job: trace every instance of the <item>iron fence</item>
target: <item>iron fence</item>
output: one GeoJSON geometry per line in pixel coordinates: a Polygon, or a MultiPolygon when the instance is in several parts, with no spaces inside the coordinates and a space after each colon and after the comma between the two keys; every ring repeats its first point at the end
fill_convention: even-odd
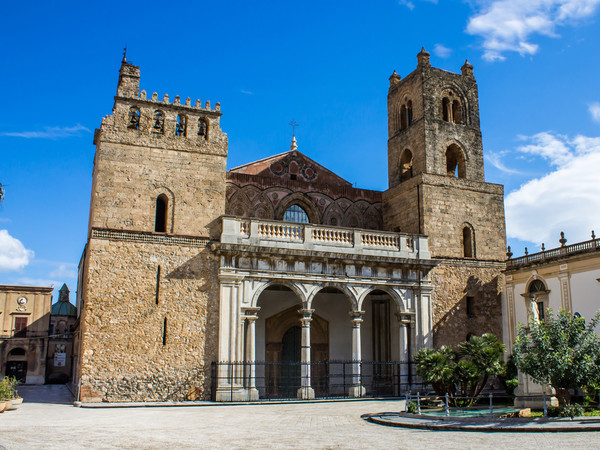
{"type": "Polygon", "coordinates": [[[310,386],[314,392],[314,398],[385,397],[402,397],[408,392],[424,391],[423,386],[416,374],[414,365],[409,362],[349,361],[319,361],[308,363],[286,361],[270,362],[266,361],[252,362],[216,362],[212,364],[212,400],[231,401],[258,401],[297,399],[301,389],[310,386]],[[217,390],[220,394],[217,399],[217,390]]]}

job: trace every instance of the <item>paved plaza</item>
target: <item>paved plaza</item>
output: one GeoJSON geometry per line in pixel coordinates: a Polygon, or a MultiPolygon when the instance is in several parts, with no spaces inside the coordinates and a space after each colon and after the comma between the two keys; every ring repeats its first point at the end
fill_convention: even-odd
{"type": "Polygon", "coordinates": [[[600,448],[600,433],[526,433],[441,432],[387,427],[367,422],[360,417],[364,414],[387,411],[398,411],[403,406],[401,401],[361,401],[294,404],[220,405],[182,407],[100,408],[76,408],[69,404],[70,395],[64,386],[44,386],[35,388],[25,387],[20,389],[26,401],[19,410],[6,412],[0,415],[0,445],[7,449],[56,448],[268,448],[504,448],[600,448]]]}

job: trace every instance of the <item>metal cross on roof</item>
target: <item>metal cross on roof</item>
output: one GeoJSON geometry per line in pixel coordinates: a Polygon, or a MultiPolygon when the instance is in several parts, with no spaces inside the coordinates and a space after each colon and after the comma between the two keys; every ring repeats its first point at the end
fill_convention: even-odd
{"type": "Polygon", "coordinates": [[[289,124],[291,127],[292,125],[293,131],[293,137],[295,137],[295,127],[299,126],[299,125],[293,118],[292,120],[289,124]]]}

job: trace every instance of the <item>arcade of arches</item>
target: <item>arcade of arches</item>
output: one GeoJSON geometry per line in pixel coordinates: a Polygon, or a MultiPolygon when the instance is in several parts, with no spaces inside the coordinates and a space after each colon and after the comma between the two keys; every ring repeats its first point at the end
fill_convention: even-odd
{"type": "MultiPolygon", "coordinates": [[[[408,265],[405,261],[369,268],[370,276],[356,277],[356,265],[351,261],[337,271],[322,262],[309,264],[299,261],[292,265],[288,264],[286,274],[268,272],[261,268],[260,256],[249,258],[231,253],[222,248],[219,359],[215,400],[223,401],[297,397],[306,399],[325,396],[343,396],[358,397],[374,394],[373,375],[367,368],[380,363],[405,362],[421,347],[431,345],[431,285],[427,275],[431,266],[426,263],[408,265]],[[336,373],[344,361],[346,374],[336,373]],[[383,277],[382,269],[388,278],[383,277]]],[[[410,369],[404,363],[401,370],[405,372],[410,369]]],[[[361,267],[361,273],[368,273],[361,267]]]]}

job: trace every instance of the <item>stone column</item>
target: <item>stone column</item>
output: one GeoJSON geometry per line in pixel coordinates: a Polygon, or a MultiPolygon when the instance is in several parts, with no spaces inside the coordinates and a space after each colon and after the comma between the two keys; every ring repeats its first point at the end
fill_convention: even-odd
{"type": "Polygon", "coordinates": [[[253,401],[258,400],[259,394],[256,385],[256,368],[255,364],[256,358],[256,342],[255,323],[258,318],[256,314],[259,308],[253,308],[255,314],[249,316],[247,310],[245,318],[247,323],[246,336],[246,359],[247,367],[246,378],[247,376],[246,385],[246,389],[248,393],[248,400],[253,401]]]}
{"type": "Polygon", "coordinates": [[[362,385],[361,362],[362,362],[361,347],[361,324],[363,321],[362,316],[364,315],[364,311],[350,311],[349,313],[352,318],[352,386],[349,390],[349,397],[364,397],[366,390],[362,385]]]}
{"type": "Polygon", "coordinates": [[[399,361],[400,361],[406,364],[401,364],[400,371],[400,384],[405,385],[407,389],[410,389],[408,376],[410,364],[409,365],[411,354],[409,344],[409,332],[411,325],[412,314],[398,313],[396,315],[398,319],[399,331],[399,361]]]}
{"type": "Polygon", "coordinates": [[[301,333],[301,386],[297,393],[297,397],[301,399],[315,399],[314,389],[311,386],[311,356],[310,333],[310,323],[312,320],[312,314],[314,310],[310,309],[300,309],[299,312],[301,316],[300,320],[302,328],[301,333]]]}

